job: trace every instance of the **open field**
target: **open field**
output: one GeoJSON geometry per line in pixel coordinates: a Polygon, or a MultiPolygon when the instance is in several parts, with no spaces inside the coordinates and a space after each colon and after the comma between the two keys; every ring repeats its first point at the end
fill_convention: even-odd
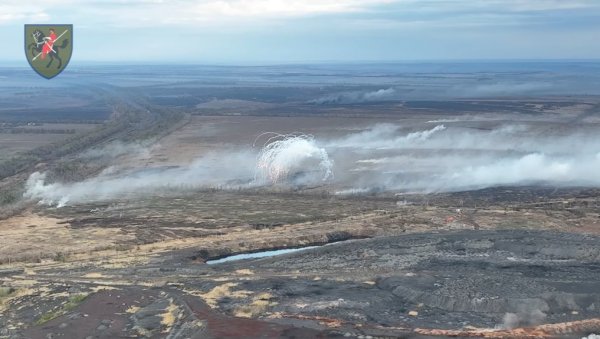
{"type": "Polygon", "coordinates": [[[28,151],[38,147],[64,140],[77,134],[84,133],[98,126],[94,124],[66,124],[62,123],[54,124],[46,124],[35,126],[22,126],[0,130],[0,158],[5,158],[20,152],[28,151]]]}
{"type": "MultiPolygon", "coordinates": [[[[36,126],[10,120],[11,128],[77,130],[78,135],[90,136],[43,158],[21,166],[16,174],[0,179],[0,188],[16,187],[17,199],[0,207],[0,339],[63,337],[230,338],[409,337],[580,338],[600,331],[600,188],[599,163],[600,98],[580,88],[565,93],[569,80],[546,92],[517,93],[507,90],[501,95],[484,86],[558,77],[548,70],[483,73],[470,69],[450,74],[413,73],[400,66],[387,65],[386,77],[378,67],[349,69],[292,66],[219,69],[204,68],[157,70],[161,77],[134,68],[119,71],[109,68],[95,69],[94,78],[104,84],[85,85],[62,107],[72,109],[63,117],[51,112],[38,120],[61,122],[36,126]],[[279,256],[212,264],[213,260],[235,255],[311,247],[279,256]],[[105,108],[104,124],[92,123],[101,116],[81,114],[79,122],[68,115],[96,105],[105,108]]],[[[70,134],[0,134],[12,138],[1,151],[12,157],[56,141],[70,134]]],[[[13,87],[4,114],[15,114],[21,96],[39,94],[13,87]]]]}

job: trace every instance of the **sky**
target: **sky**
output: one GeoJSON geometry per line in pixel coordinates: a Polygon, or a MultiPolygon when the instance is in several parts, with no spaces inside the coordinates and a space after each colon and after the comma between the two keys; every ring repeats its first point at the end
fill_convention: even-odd
{"type": "Polygon", "coordinates": [[[72,62],[250,64],[331,62],[378,62],[415,60],[516,59],[600,59],[600,0],[286,0],[130,0],[0,0],[0,27],[3,38],[0,64],[26,64],[23,46],[23,24],[74,24],[74,49],[72,62]]]}

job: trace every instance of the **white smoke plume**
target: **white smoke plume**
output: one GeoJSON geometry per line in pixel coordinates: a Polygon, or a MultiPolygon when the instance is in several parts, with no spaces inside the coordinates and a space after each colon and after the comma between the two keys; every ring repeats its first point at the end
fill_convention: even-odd
{"type": "Polygon", "coordinates": [[[386,89],[381,89],[374,91],[359,91],[347,92],[332,94],[319,98],[315,100],[311,101],[311,103],[322,105],[327,104],[351,104],[389,100],[393,98],[396,91],[394,88],[388,88],[386,89]]]}
{"type": "Polygon", "coordinates": [[[328,155],[325,149],[318,147],[313,136],[300,134],[282,135],[276,134],[267,140],[258,157],[257,176],[258,180],[265,180],[274,184],[291,180],[295,182],[304,184],[317,181],[326,181],[333,176],[332,168],[333,164],[328,155]]]}
{"type": "Polygon", "coordinates": [[[348,136],[339,140],[330,142],[328,146],[337,148],[341,147],[363,149],[395,149],[407,147],[415,147],[427,140],[434,134],[447,128],[443,125],[438,125],[431,129],[403,134],[399,133],[400,126],[389,124],[377,124],[374,127],[362,132],[348,136]]]}
{"type": "Polygon", "coordinates": [[[333,177],[332,167],[333,163],[324,149],[317,146],[313,137],[305,135],[276,135],[270,138],[258,154],[250,150],[240,151],[225,150],[207,155],[186,166],[176,167],[153,167],[127,171],[111,166],[97,176],[77,183],[48,183],[45,173],[34,172],[27,180],[25,198],[39,201],[40,203],[60,207],[73,204],[113,199],[134,195],[141,195],[159,190],[172,189],[176,190],[209,188],[240,189],[279,183],[298,185],[321,183],[333,177]]]}
{"type": "Polygon", "coordinates": [[[37,172],[32,174],[27,181],[24,197],[28,199],[37,200],[41,203],[61,207],[66,205],[87,202],[106,200],[132,195],[138,195],[164,189],[235,188],[254,187],[254,172],[252,166],[239,166],[239,164],[253,164],[256,156],[250,152],[224,152],[205,155],[188,166],[178,167],[171,167],[145,168],[134,171],[122,172],[110,167],[98,176],[77,183],[47,183],[46,174],[37,172]]]}
{"type": "Polygon", "coordinates": [[[544,322],[547,316],[545,312],[539,309],[532,307],[523,306],[517,313],[505,313],[502,320],[502,324],[496,327],[503,329],[512,330],[512,329],[524,326],[533,326],[538,325],[544,322]]]}
{"type": "Polygon", "coordinates": [[[137,194],[165,188],[182,189],[213,188],[245,188],[277,184],[301,186],[327,183],[329,189],[338,194],[360,194],[386,191],[399,192],[441,192],[476,189],[497,186],[535,185],[600,187],[600,141],[594,128],[583,126],[529,124],[525,122],[509,124],[486,122],[484,127],[467,127],[473,122],[466,122],[467,126],[426,124],[408,127],[390,124],[378,124],[359,132],[328,140],[302,134],[283,135],[271,133],[261,149],[223,150],[205,156],[186,166],[162,168],[145,168],[127,171],[121,168],[110,169],[95,177],[76,183],[48,183],[43,173],[35,173],[28,179],[25,197],[54,205],[62,205],[80,202],[110,199],[128,194],[137,194]]]}
{"type": "Polygon", "coordinates": [[[500,125],[493,128],[479,129],[439,125],[430,129],[407,131],[396,125],[378,124],[364,131],[326,142],[326,148],[336,162],[336,179],[338,183],[347,182],[338,192],[384,191],[437,192],[475,189],[503,185],[519,185],[542,184],[558,186],[600,186],[600,140],[595,136],[597,131],[564,127],[555,131],[524,124],[500,125]]]}

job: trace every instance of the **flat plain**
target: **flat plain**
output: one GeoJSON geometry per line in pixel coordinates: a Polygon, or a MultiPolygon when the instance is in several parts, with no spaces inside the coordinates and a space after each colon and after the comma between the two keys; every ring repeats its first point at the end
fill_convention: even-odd
{"type": "MultiPolygon", "coordinates": [[[[77,129],[75,143],[53,134],[0,134],[5,160],[49,143],[60,143],[66,151],[27,163],[0,181],[0,189],[17,191],[19,199],[3,205],[0,226],[0,338],[93,337],[203,338],[278,337],[490,337],[499,338],[580,337],[600,332],[600,185],[592,174],[598,152],[594,139],[600,123],[600,96],[577,93],[488,93],[484,96],[466,97],[451,93],[439,98],[440,88],[453,89],[457,81],[475,85],[482,74],[465,72],[460,80],[448,74],[418,74],[390,66],[388,77],[366,68],[331,76],[336,69],[235,69],[236,74],[174,68],[167,78],[152,79],[144,71],[125,76],[108,69],[96,73],[104,85],[88,84],[75,93],[76,107],[67,102],[60,123],[10,128],[77,129]],[[261,153],[270,142],[300,135],[275,163],[287,171],[280,181],[261,178],[261,153]],[[212,264],[213,260],[235,255],[311,247],[279,256],[212,264]],[[68,121],[77,111],[100,108],[103,113],[68,121]],[[325,164],[333,175],[324,175],[325,164]]],[[[2,121],[16,125],[35,121],[38,113],[16,122],[11,112],[2,121]]],[[[540,74],[516,71],[515,82],[540,74]]]]}

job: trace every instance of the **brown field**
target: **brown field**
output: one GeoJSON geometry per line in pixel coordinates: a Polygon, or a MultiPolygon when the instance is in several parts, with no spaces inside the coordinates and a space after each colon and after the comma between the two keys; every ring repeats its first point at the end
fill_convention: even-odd
{"type": "MultiPolygon", "coordinates": [[[[165,189],[58,207],[29,203],[20,211],[0,221],[0,282],[5,291],[0,296],[0,308],[6,316],[0,319],[0,339],[5,333],[40,339],[49,333],[70,337],[96,336],[104,338],[119,336],[162,338],[170,333],[179,337],[236,338],[244,335],[272,337],[361,336],[429,336],[489,334],[508,337],[515,333],[494,329],[507,313],[521,312],[521,305],[537,304],[547,317],[538,322],[522,320],[516,333],[537,333],[539,323],[559,323],[574,334],[589,334],[597,328],[599,294],[594,288],[600,251],[595,242],[600,236],[600,190],[590,187],[497,187],[465,192],[415,194],[387,192],[348,196],[335,195],[328,185],[316,189],[275,187],[245,189],[165,189]],[[231,255],[307,246],[323,247],[279,257],[208,266],[206,261],[231,255]]],[[[540,131],[575,128],[595,128],[583,104],[568,111],[525,116],[509,113],[455,116],[424,109],[407,115],[401,106],[388,108],[397,114],[374,120],[367,115],[380,111],[378,107],[358,107],[351,117],[325,115],[320,117],[254,116],[192,116],[183,126],[153,141],[145,155],[125,153],[115,157],[105,166],[116,165],[131,169],[186,165],[208,152],[250,147],[262,132],[291,133],[301,131],[321,139],[334,138],[386,121],[411,129],[436,125],[427,121],[443,119],[470,129],[489,129],[506,122],[519,121],[537,126],[540,131]],[[564,123],[582,117],[573,126],[564,123]]],[[[29,149],[61,135],[14,135],[25,138],[3,143],[10,149],[29,149]]],[[[251,109],[291,110],[290,106],[260,105],[251,109]]],[[[94,125],[59,125],[84,132],[94,125]]],[[[559,329],[552,327],[540,337],[554,337],[559,329]]],[[[229,109],[212,102],[213,109],[229,109]]],[[[225,102],[242,106],[243,101],[225,102]]]]}
{"type": "MultiPolygon", "coordinates": [[[[313,135],[317,137],[336,137],[348,132],[362,129],[372,124],[373,120],[366,118],[329,117],[296,117],[292,118],[271,116],[264,117],[250,116],[192,116],[189,123],[182,128],[161,139],[151,153],[152,157],[151,163],[159,165],[170,165],[185,164],[204,154],[221,149],[231,149],[238,147],[252,148],[253,144],[257,140],[255,148],[261,147],[267,138],[257,139],[264,132],[274,132],[283,134],[300,132],[313,135]]],[[[385,119],[377,121],[384,122],[403,122],[403,119],[385,119]]]]}
{"type": "Polygon", "coordinates": [[[20,126],[17,128],[31,129],[32,131],[44,129],[49,130],[76,130],[75,134],[65,133],[59,133],[55,134],[51,133],[12,133],[4,131],[0,131],[0,158],[7,157],[22,152],[34,149],[38,147],[64,140],[77,134],[84,133],[97,127],[99,125],[93,124],[56,123],[58,124],[45,123],[38,126],[20,126]]]}

